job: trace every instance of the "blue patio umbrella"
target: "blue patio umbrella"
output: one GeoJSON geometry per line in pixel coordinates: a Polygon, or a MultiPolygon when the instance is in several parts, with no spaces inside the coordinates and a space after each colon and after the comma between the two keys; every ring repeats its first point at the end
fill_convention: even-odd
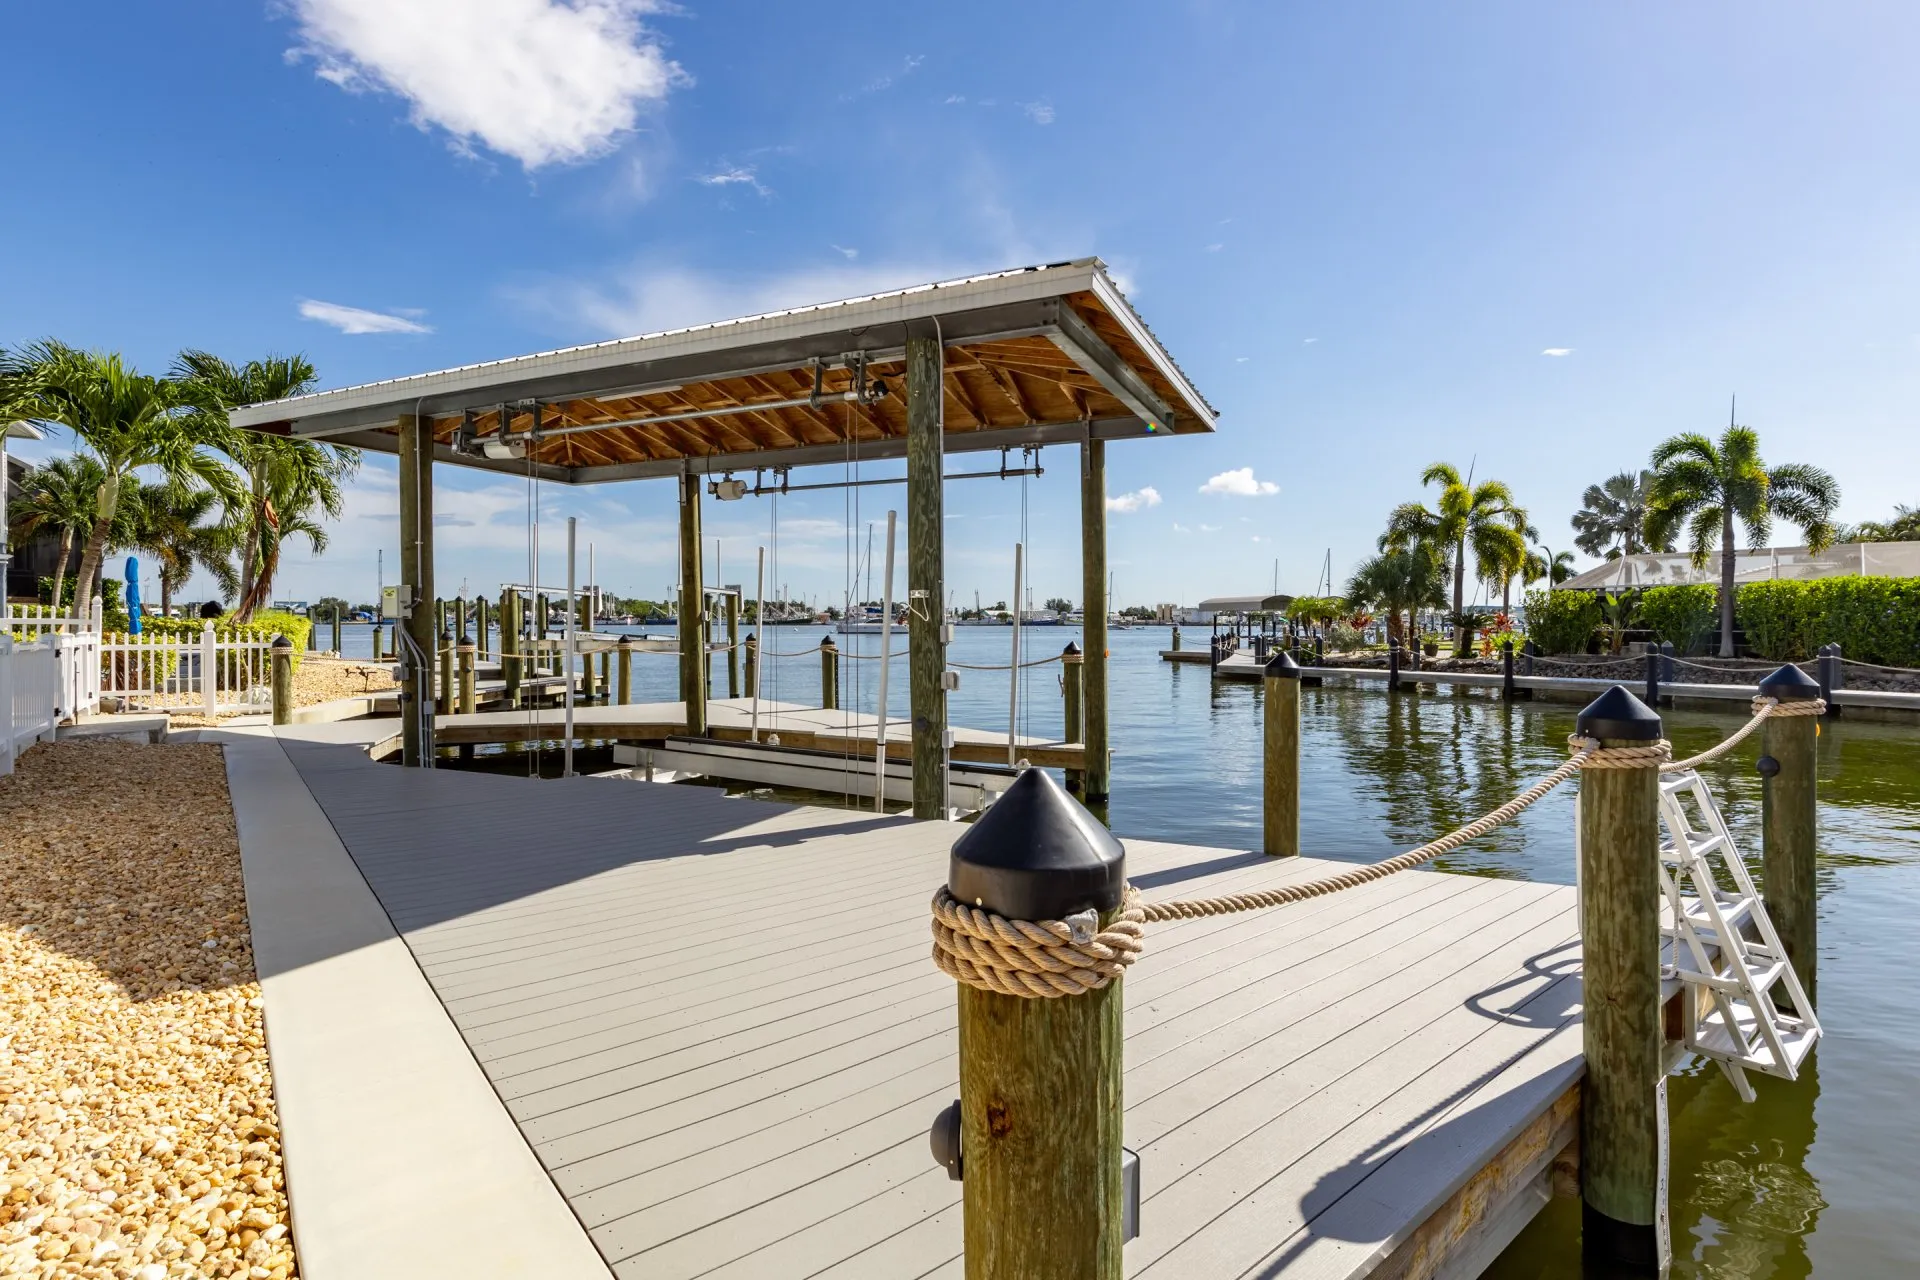
{"type": "Polygon", "coordinates": [[[139,563],[136,557],[129,556],[125,563],[126,604],[130,621],[129,630],[131,634],[141,634],[142,630],[141,618],[142,612],[139,588],[139,563]]]}

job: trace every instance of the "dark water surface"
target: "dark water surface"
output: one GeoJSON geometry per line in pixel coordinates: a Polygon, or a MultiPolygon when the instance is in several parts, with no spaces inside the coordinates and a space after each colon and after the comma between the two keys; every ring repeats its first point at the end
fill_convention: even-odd
{"type": "MultiPolygon", "coordinates": [[[[1712,1063],[1692,1062],[1670,1084],[1675,1276],[1751,1279],[1920,1277],[1920,1004],[1920,926],[1920,728],[1843,719],[1823,723],[1820,741],[1820,1007],[1827,1034],[1813,1067],[1794,1083],[1754,1076],[1759,1101],[1744,1105],[1712,1063]]],[[[1389,695],[1382,689],[1303,688],[1301,844],[1310,855],[1368,862],[1416,846],[1496,806],[1563,759],[1576,708],[1568,703],[1503,703],[1481,691],[1389,695]]],[[[1259,840],[1261,688],[1255,683],[1213,681],[1207,667],[1164,664],[1165,628],[1111,633],[1113,792],[1108,817],[1117,833],[1230,848],[1252,848],[1259,840]]],[[[1558,789],[1511,824],[1438,862],[1445,872],[1572,883],[1572,786],[1558,789]]],[[[1578,1203],[1557,1199],[1487,1273],[1498,1280],[1551,1280],[1580,1276],[1578,1203]]],[[[1757,736],[1708,769],[1716,795],[1758,877],[1760,799],[1757,736]]],[[[769,628],[767,649],[800,656],[768,658],[762,697],[818,705],[820,627],[769,628]]],[[[1006,671],[964,671],[950,710],[956,725],[1005,730],[1009,691],[1006,671]]],[[[1058,664],[1022,672],[1020,732],[1052,737],[1060,731],[1058,664]]],[[[1729,712],[1668,712],[1667,728],[1678,755],[1695,754],[1737,728],[1742,717],[1729,712]]],[[[878,653],[878,636],[837,636],[844,653],[843,703],[873,708],[876,664],[850,655],[878,653]]],[[[1011,636],[1006,628],[958,628],[951,656],[956,663],[1005,663],[1011,636]]],[[[635,700],[676,698],[672,655],[634,657],[635,700]]],[[[1078,629],[1026,630],[1026,658],[1055,655],[1078,629]]],[[[895,658],[888,701],[894,715],[906,715],[906,663],[895,658]]],[[[370,654],[367,627],[347,628],[349,654],[370,654]]],[[[725,666],[718,662],[716,692],[725,696],[725,666]]]]}

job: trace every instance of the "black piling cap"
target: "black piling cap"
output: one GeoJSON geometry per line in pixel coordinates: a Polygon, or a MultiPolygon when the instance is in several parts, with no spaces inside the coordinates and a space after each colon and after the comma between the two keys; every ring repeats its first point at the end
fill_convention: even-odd
{"type": "Polygon", "coordinates": [[[1820,685],[1796,665],[1788,664],[1782,666],[1764,678],[1758,686],[1759,695],[1783,701],[1811,700],[1820,697],[1820,685]]]}
{"type": "Polygon", "coordinates": [[[283,634],[276,635],[269,648],[276,650],[291,650],[292,646],[290,639],[283,634]]]}
{"type": "Polygon", "coordinates": [[[1125,886],[1125,850],[1118,840],[1041,768],[1028,768],[971,827],[951,849],[948,888],[955,899],[1010,919],[1037,920],[1059,919],[1087,910],[1112,911],[1121,904],[1125,886]]]}
{"type": "Polygon", "coordinates": [[[1267,679],[1299,679],[1301,675],[1300,667],[1284,649],[1276,649],[1272,656],[1268,658],[1263,668],[1263,676],[1267,679]]]}
{"type": "Polygon", "coordinates": [[[1063,656],[1070,657],[1077,657],[1081,655],[1081,650],[1075,642],[1069,640],[1063,650],[1063,656]]]}
{"type": "Polygon", "coordinates": [[[1602,694],[1580,712],[1576,721],[1576,733],[1580,736],[1612,740],[1639,741],[1656,741],[1662,734],[1662,718],[1622,685],[1616,684],[1602,694]]]}

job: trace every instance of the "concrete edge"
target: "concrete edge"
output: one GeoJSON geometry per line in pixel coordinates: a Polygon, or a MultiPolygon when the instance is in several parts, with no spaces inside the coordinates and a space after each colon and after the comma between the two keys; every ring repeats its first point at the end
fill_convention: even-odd
{"type": "Polygon", "coordinates": [[[423,1280],[609,1280],[611,1272],[531,1150],[272,731],[209,730],[201,739],[222,744],[239,837],[254,951],[264,993],[269,1056],[280,1116],[284,1162],[300,1269],[306,1280],[423,1280]]]}

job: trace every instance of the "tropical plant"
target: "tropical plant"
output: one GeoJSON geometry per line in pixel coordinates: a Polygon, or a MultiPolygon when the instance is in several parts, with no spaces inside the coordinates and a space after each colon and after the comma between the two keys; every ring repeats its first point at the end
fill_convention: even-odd
{"type": "Polygon", "coordinates": [[[1065,598],[1057,597],[1047,598],[1044,606],[1048,611],[1058,614],[1064,614],[1072,612],[1073,607],[1071,601],[1065,598]]]}
{"type": "Polygon", "coordinates": [[[1716,622],[1716,590],[1708,584],[1680,584],[1650,587],[1642,594],[1640,607],[1641,619],[1658,641],[1671,644],[1680,655],[1694,653],[1712,633],[1716,622]]]}
{"type": "Polygon", "coordinates": [[[1423,470],[1422,485],[1438,485],[1441,492],[1433,510],[1416,503],[1404,503],[1391,513],[1384,544],[1387,549],[1402,550],[1427,542],[1438,548],[1452,570],[1452,609],[1456,630],[1456,655],[1466,657],[1472,639],[1464,611],[1464,589],[1468,552],[1472,551],[1478,578],[1494,582],[1505,565],[1513,565],[1509,577],[1523,561],[1526,518],[1504,483],[1490,479],[1474,486],[1450,464],[1438,461],[1423,470]]]}
{"type": "Polygon", "coordinates": [[[1606,627],[1608,649],[1611,654],[1618,655],[1623,651],[1627,632],[1637,619],[1638,607],[1638,592],[1632,589],[1607,592],[1601,602],[1601,614],[1606,627]]]}
{"type": "Polygon", "coordinates": [[[1524,585],[1528,586],[1543,578],[1548,578],[1553,587],[1575,576],[1574,557],[1571,551],[1552,552],[1550,548],[1542,547],[1527,553],[1520,576],[1524,585]]]}
{"type": "Polygon", "coordinates": [[[1286,614],[1289,619],[1297,623],[1324,626],[1329,625],[1346,611],[1347,602],[1339,597],[1302,596],[1294,598],[1287,606],[1286,614]]]}
{"type": "Polygon", "coordinates": [[[1671,539],[1664,545],[1650,546],[1644,534],[1650,496],[1655,478],[1652,470],[1644,469],[1638,472],[1621,471],[1602,483],[1588,486],[1582,497],[1582,508],[1570,518],[1576,534],[1575,543],[1579,550],[1598,559],[1641,553],[1650,549],[1671,550],[1671,539]]]}
{"type": "Polygon", "coordinates": [[[1784,464],[1770,469],[1761,458],[1757,433],[1745,426],[1730,425],[1717,443],[1699,432],[1670,437],[1653,451],[1654,478],[1645,530],[1649,542],[1659,546],[1685,524],[1693,565],[1704,566],[1717,546],[1720,552],[1720,657],[1734,655],[1736,520],[1745,528],[1750,545],[1766,545],[1776,512],[1801,528],[1811,550],[1821,550],[1831,543],[1834,532],[1831,519],[1840,497],[1838,482],[1827,472],[1809,464],[1784,464]]]}
{"type": "Polygon", "coordinates": [[[220,448],[238,465],[245,479],[246,497],[237,505],[241,540],[238,617],[246,621],[270,597],[282,547],[289,536],[305,537],[316,554],[324,551],[328,539],[318,517],[338,518],[344,507],[343,485],[358,469],[359,454],[317,442],[232,429],[226,423],[226,412],[241,406],[286,398],[310,390],[317,380],[313,366],[304,356],[270,357],[237,366],[205,351],[187,350],[176,359],[174,376],[193,388],[217,413],[220,448]]]}
{"type": "Polygon", "coordinates": [[[91,531],[104,472],[96,460],[85,455],[70,455],[51,459],[27,473],[19,498],[9,507],[10,537],[21,540],[43,532],[59,536],[59,557],[52,580],[51,604],[57,608],[66,598],[66,573],[76,539],[84,540],[91,531]]]}
{"type": "Polygon", "coordinates": [[[1577,590],[1556,591],[1534,590],[1525,596],[1528,634],[1544,652],[1551,654],[1584,653],[1601,618],[1601,605],[1592,592],[1577,590]]]}
{"type": "Polygon", "coordinates": [[[1920,541],[1920,508],[1900,504],[1895,507],[1895,515],[1888,521],[1866,521],[1850,530],[1851,536],[1840,540],[1858,542],[1920,541]]]}
{"type": "Polygon", "coordinates": [[[221,505],[220,496],[210,489],[189,487],[175,482],[141,483],[135,480],[122,495],[121,506],[127,517],[116,542],[152,556],[157,563],[161,614],[170,614],[173,595],[184,586],[196,568],[203,569],[213,577],[224,596],[234,595],[238,583],[232,560],[236,542],[232,526],[213,518],[221,505]]]}
{"type": "Polygon", "coordinates": [[[309,617],[317,621],[324,620],[331,623],[335,616],[345,617],[351,611],[351,607],[345,599],[334,596],[324,596],[309,607],[309,617]]]}
{"type": "Polygon", "coordinates": [[[1445,604],[1445,574],[1440,552],[1429,543],[1395,549],[1383,546],[1380,553],[1363,562],[1354,572],[1344,592],[1350,605],[1375,608],[1385,613],[1390,637],[1408,646],[1413,633],[1413,616],[1418,609],[1445,604]]]}
{"type": "Polygon", "coordinates": [[[226,498],[234,494],[233,476],[210,451],[222,433],[206,413],[200,390],[175,380],[142,375],[126,365],[119,355],[83,351],[51,339],[4,357],[0,377],[30,383],[29,417],[67,428],[102,467],[95,510],[76,579],[75,600],[83,603],[91,597],[118,511],[121,486],[138,468],[152,467],[179,484],[203,483],[226,498]]]}

